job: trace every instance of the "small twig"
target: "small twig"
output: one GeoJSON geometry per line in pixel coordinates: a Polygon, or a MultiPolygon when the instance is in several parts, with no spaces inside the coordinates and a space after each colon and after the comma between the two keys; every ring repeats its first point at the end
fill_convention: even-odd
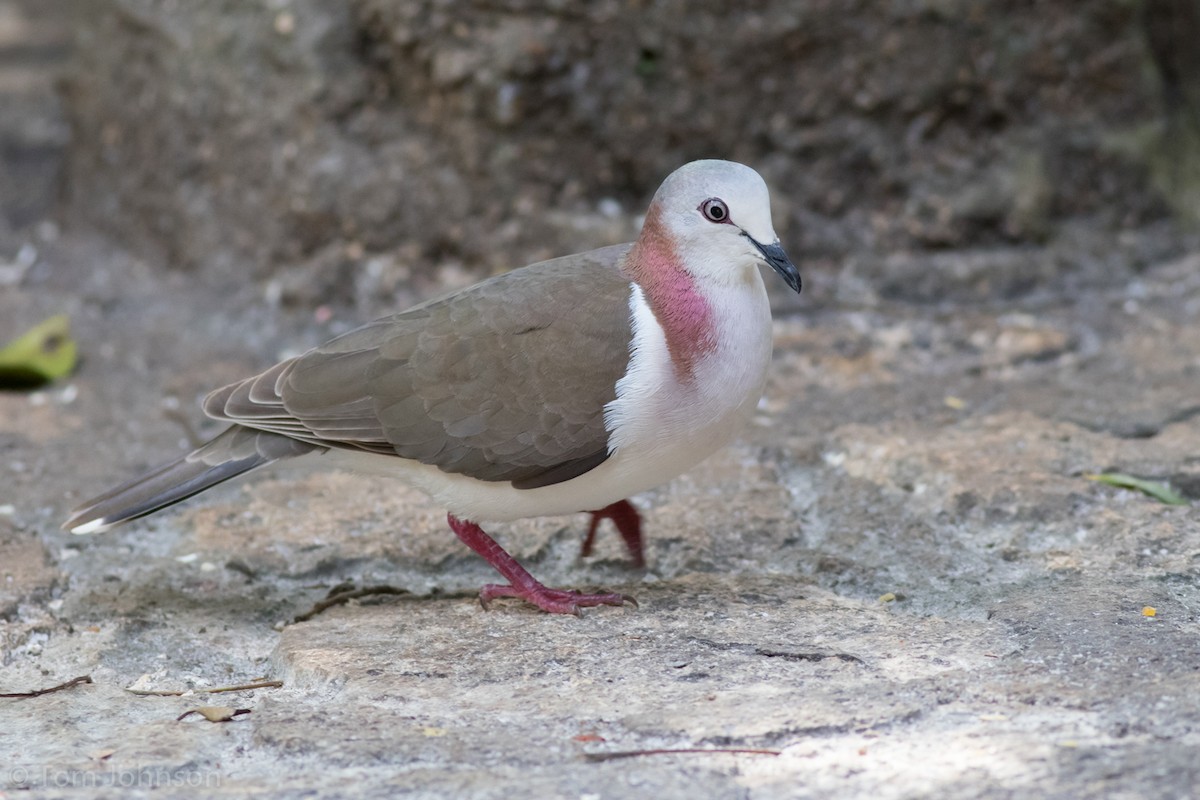
{"type": "Polygon", "coordinates": [[[336,593],[317,603],[308,611],[294,617],[291,624],[299,623],[313,618],[329,608],[346,603],[350,600],[372,595],[403,595],[410,594],[409,590],[386,585],[382,585],[348,590],[336,593]]]}
{"type": "Polygon", "coordinates": [[[140,696],[182,696],[190,693],[195,694],[212,694],[245,691],[263,688],[281,688],[284,684],[279,680],[267,680],[248,684],[204,689],[200,688],[184,690],[147,690],[128,688],[124,689],[129,693],[140,696]]]}
{"type": "Polygon", "coordinates": [[[36,697],[68,689],[83,684],[92,684],[93,680],[89,675],[74,678],[64,683],[49,688],[27,692],[7,693],[0,693],[0,698],[4,698],[19,699],[36,697]]]}
{"type": "Polygon", "coordinates": [[[734,748],[711,749],[705,748],[667,748],[601,753],[585,753],[584,756],[590,761],[599,762],[645,756],[683,754],[739,754],[779,756],[782,752],[764,749],[734,748]]]}

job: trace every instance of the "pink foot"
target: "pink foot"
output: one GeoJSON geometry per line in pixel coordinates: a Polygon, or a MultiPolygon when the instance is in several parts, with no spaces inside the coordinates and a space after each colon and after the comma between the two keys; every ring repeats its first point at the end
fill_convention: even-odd
{"type": "Polygon", "coordinates": [[[582,608],[604,605],[622,606],[627,602],[636,608],[638,604],[632,596],[614,593],[585,594],[572,590],[549,589],[539,583],[531,589],[517,588],[511,585],[489,584],[482,586],[480,593],[480,602],[485,609],[489,608],[490,601],[498,597],[519,597],[537,606],[548,613],[573,614],[580,617],[582,608]]]}
{"type": "Polygon", "coordinates": [[[617,528],[630,554],[635,567],[643,568],[645,564],[641,528],[640,515],[628,500],[621,500],[602,509],[590,512],[591,519],[588,531],[581,548],[580,555],[584,557],[590,556],[598,526],[602,519],[611,519],[617,528]]]}
{"type": "Polygon", "coordinates": [[[580,616],[582,608],[603,605],[620,606],[627,602],[637,607],[636,600],[630,596],[613,593],[585,594],[574,591],[551,589],[540,583],[476,524],[459,519],[452,514],[448,514],[448,521],[452,529],[462,542],[486,560],[509,581],[509,585],[489,584],[482,587],[480,593],[480,602],[486,610],[490,601],[498,597],[519,597],[550,613],[567,613],[580,616]]]}

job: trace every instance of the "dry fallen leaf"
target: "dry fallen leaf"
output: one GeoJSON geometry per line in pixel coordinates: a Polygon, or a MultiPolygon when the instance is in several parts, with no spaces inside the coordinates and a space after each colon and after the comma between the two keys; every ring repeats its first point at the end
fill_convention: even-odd
{"type": "Polygon", "coordinates": [[[185,712],[178,717],[176,721],[181,721],[189,716],[196,713],[211,722],[225,722],[230,721],[237,716],[251,713],[251,709],[236,709],[231,707],[209,706],[197,707],[185,712]]]}

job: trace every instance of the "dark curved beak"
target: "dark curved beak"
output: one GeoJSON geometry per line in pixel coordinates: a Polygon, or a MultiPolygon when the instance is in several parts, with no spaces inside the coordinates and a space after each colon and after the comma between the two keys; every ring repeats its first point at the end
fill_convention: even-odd
{"type": "Polygon", "coordinates": [[[743,234],[753,244],[773,270],[777,272],[796,293],[801,292],[802,285],[800,273],[788,257],[778,242],[765,245],[759,242],[747,234],[743,234]]]}

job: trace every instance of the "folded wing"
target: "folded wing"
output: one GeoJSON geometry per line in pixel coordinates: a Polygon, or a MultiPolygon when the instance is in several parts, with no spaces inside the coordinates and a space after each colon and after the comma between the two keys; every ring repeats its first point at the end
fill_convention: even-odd
{"type": "Polygon", "coordinates": [[[628,366],[630,333],[630,284],[619,269],[627,244],[541,263],[493,278],[465,291],[371,323],[252,378],[211,393],[204,405],[211,416],[323,447],[347,448],[412,459],[484,481],[510,481],[522,489],[565,481],[595,467],[608,456],[608,433],[604,426],[604,406],[615,398],[615,385],[628,366]]]}

